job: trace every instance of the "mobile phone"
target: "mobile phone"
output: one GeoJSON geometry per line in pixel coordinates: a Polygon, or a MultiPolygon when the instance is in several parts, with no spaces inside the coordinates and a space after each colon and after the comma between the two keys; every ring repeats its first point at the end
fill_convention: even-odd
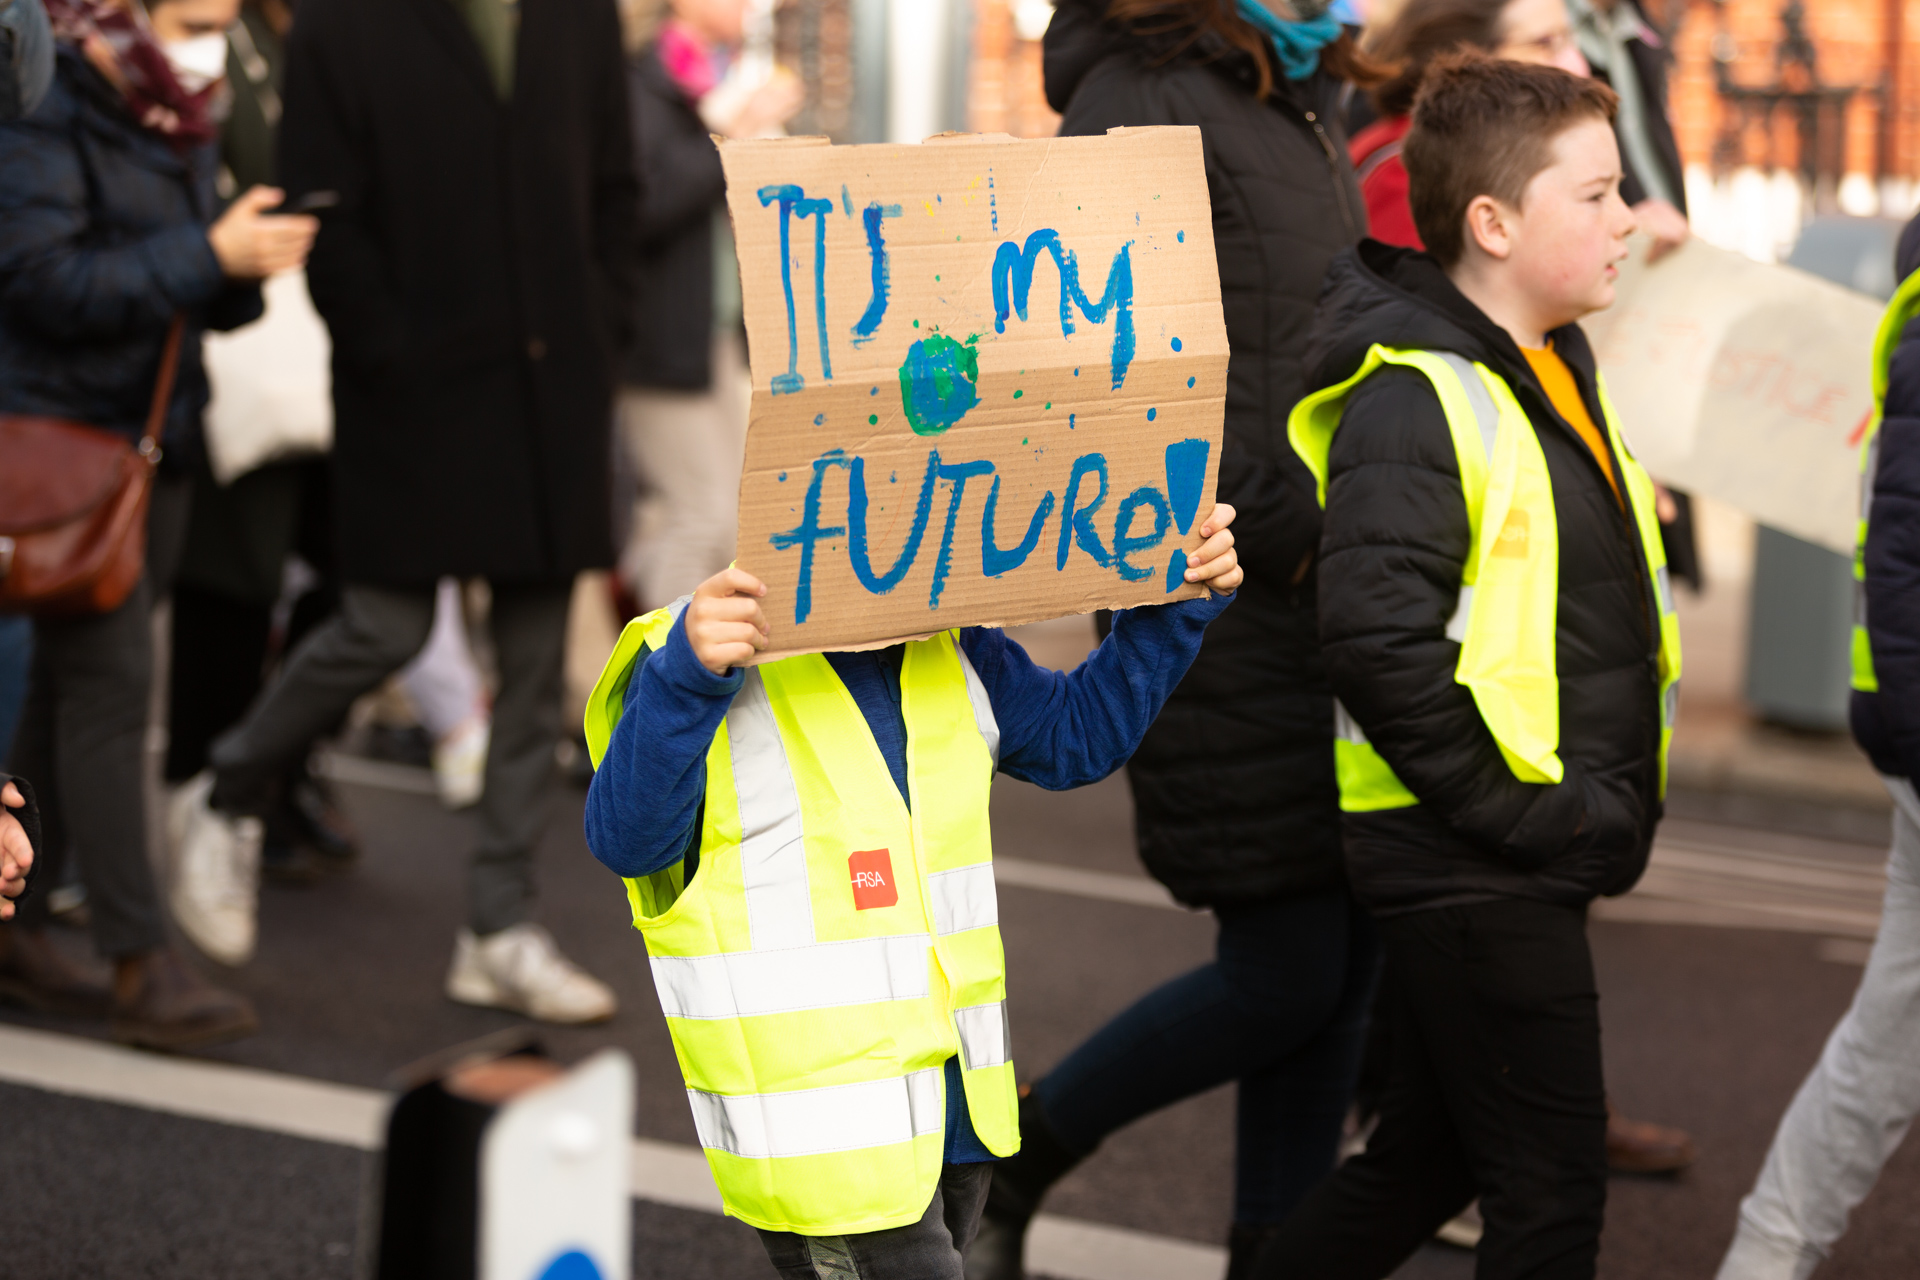
{"type": "Polygon", "coordinates": [[[330,190],[318,190],[309,192],[293,200],[288,201],[277,207],[266,212],[273,214],[285,215],[294,214],[311,214],[335,207],[340,203],[339,192],[330,190]]]}

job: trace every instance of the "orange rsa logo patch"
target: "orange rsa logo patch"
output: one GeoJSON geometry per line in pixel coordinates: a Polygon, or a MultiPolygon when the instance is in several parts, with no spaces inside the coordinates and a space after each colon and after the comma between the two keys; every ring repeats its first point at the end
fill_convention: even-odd
{"type": "Polygon", "coordinates": [[[1530,531],[1530,518],[1526,509],[1516,508],[1509,511],[1507,518],[1497,537],[1491,554],[1497,557],[1526,559],[1529,553],[1530,531]]]}
{"type": "Polygon", "coordinates": [[[899,901],[888,849],[881,849],[853,852],[849,858],[849,872],[856,911],[893,906],[899,901]]]}

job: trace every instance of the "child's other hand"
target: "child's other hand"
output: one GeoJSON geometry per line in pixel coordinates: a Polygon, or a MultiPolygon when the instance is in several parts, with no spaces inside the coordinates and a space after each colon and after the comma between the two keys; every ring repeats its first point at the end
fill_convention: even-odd
{"type": "Polygon", "coordinates": [[[698,661],[716,676],[725,676],[731,667],[743,665],[758,651],[766,649],[771,633],[759,601],[768,588],[752,575],[731,567],[705,581],[695,591],[685,611],[684,621],[687,637],[698,661]]]}
{"type": "MultiPolygon", "coordinates": [[[[0,921],[11,918],[14,911],[13,903],[5,900],[17,897],[25,890],[25,878],[33,863],[33,852],[22,825],[4,808],[0,808],[0,921]]],[[[0,804],[13,808],[24,806],[24,797],[10,781],[0,791],[0,804]]]]}
{"type": "Polygon", "coordinates": [[[1238,562],[1234,544],[1234,536],[1228,528],[1237,513],[1231,505],[1218,503],[1201,526],[1200,532],[1205,540],[1202,545],[1188,556],[1188,567],[1183,577],[1189,582],[1205,582],[1216,596],[1230,594],[1243,582],[1244,573],[1238,562]]]}

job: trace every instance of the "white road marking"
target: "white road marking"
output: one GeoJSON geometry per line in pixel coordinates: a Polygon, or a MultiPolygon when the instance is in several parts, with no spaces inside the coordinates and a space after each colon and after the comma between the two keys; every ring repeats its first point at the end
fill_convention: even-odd
{"type": "MultiPolygon", "coordinates": [[[[67,1095],[367,1150],[378,1150],[392,1096],[383,1091],[214,1062],[159,1056],[84,1038],[0,1025],[0,1081],[67,1095]]],[[[1028,1263],[1033,1272],[1065,1280],[1222,1280],[1227,1260],[1223,1248],[1042,1213],[1035,1221],[1028,1242],[1028,1263]]],[[[703,1155],[695,1148],[641,1137],[633,1141],[632,1192],[639,1199],[718,1215],[722,1206],[703,1155]]]]}

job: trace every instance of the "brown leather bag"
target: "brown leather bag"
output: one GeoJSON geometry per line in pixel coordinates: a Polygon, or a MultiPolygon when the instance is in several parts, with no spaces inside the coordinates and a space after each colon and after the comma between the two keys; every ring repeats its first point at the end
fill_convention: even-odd
{"type": "Polygon", "coordinates": [[[184,321],[176,315],[169,330],[143,435],[135,446],[119,433],[52,417],[0,413],[0,613],[26,613],[43,617],[67,617],[112,612],[128,599],[145,567],[147,513],[154,473],[162,454],[159,444],[176,375],[184,321]]]}

